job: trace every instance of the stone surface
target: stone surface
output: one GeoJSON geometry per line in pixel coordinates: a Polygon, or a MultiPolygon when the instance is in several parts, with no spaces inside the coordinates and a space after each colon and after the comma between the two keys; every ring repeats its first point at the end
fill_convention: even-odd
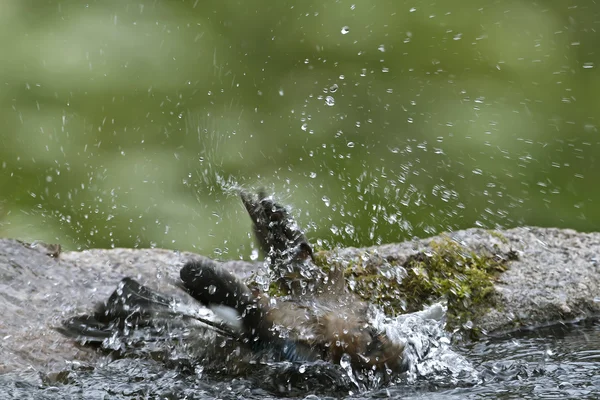
{"type": "MultiPolygon", "coordinates": [[[[61,253],[57,258],[47,255],[55,252],[41,245],[26,245],[14,240],[0,240],[0,305],[2,312],[0,319],[0,373],[17,369],[60,370],[73,361],[85,363],[101,356],[92,350],[79,347],[53,330],[63,319],[81,313],[89,312],[95,303],[106,299],[123,277],[130,276],[167,293],[173,290],[172,281],[177,279],[179,270],[185,261],[202,256],[158,249],[128,249],[94,250],[61,253]]],[[[523,227],[494,233],[479,229],[471,229],[450,234],[451,238],[476,251],[497,247],[502,251],[514,250],[519,254],[519,260],[511,262],[496,284],[500,306],[472,323],[489,334],[499,334],[513,329],[531,327],[586,318],[600,314],[600,233],[582,233],[566,230],[523,227]]],[[[425,250],[433,238],[362,249],[351,248],[336,250],[337,255],[348,260],[376,253],[381,259],[402,261],[416,252],[425,250]]],[[[231,267],[235,273],[246,276],[257,263],[233,262],[231,267]]]]}
{"type": "MultiPolygon", "coordinates": [[[[495,286],[497,292],[499,307],[491,311],[481,318],[473,319],[473,326],[491,335],[499,335],[515,329],[532,328],[562,322],[572,322],[600,315],[600,233],[579,233],[575,231],[550,228],[523,227],[502,231],[491,231],[480,229],[470,229],[447,234],[450,238],[476,252],[486,251],[490,253],[516,251],[519,259],[508,263],[509,269],[501,275],[495,286]]],[[[410,255],[420,251],[426,251],[429,243],[434,240],[440,240],[440,236],[426,239],[362,249],[350,248],[339,250],[340,258],[349,260],[375,253],[380,258],[401,263],[410,255]]]]}

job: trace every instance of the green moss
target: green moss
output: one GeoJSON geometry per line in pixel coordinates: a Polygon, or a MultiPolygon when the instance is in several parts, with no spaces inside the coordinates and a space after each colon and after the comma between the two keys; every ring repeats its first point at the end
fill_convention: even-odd
{"type": "Polygon", "coordinates": [[[287,296],[289,293],[286,287],[285,286],[280,284],[276,281],[272,281],[269,286],[268,295],[271,297],[280,297],[287,296]]]}
{"type": "Polygon", "coordinates": [[[419,253],[411,257],[405,262],[404,266],[407,271],[407,277],[403,280],[402,285],[406,290],[407,296],[407,311],[414,311],[421,308],[424,302],[443,297],[447,299],[448,305],[448,326],[453,327],[459,327],[488,311],[490,307],[494,306],[494,282],[500,273],[506,270],[508,261],[513,255],[508,256],[498,253],[489,254],[473,252],[448,239],[438,242],[431,242],[432,253],[427,254],[419,253]]]}
{"type": "Polygon", "coordinates": [[[313,253],[313,258],[315,262],[316,265],[320,267],[326,272],[328,272],[330,268],[330,265],[328,259],[328,252],[323,250],[319,250],[319,251],[313,253]]]}
{"type": "MultiPolygon", "coordinates": [[[[448,304],[448,326],[452,328],[459,327],[481,315],[494,305],[494,283],[500,273],[506,270],[508,261],[516,259],[516,252],[502,253],[498,250],[492,253],[476,253],[447,238],[431,242],[429,251],[417,253],[411,256],[402,264],[394,260],[386,260],[374,254],[364,254],[355,262],[349,262],[344,265],[344,273],[349,289],[365,300],[379,305],[390,316],[421,310],[424,305],[445,298],[448,304]]],[[[327,262],[319,258],[320,266],[327,262]]]]}
{"type": "Polygon", "coordinates": [[[503,234],[495,230],[488,230],[487,232],[492,236],[498,239],[504,244],[508,244],[509,241],[508,240],[503,234]]]}

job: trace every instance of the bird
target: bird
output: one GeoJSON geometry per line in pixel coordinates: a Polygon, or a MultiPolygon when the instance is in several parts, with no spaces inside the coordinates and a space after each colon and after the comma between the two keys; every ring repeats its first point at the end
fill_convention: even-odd
{"type": "Polygon", "coordinates": [[[65,335],[98,344],[118,333],[125,334],[142,329],[150,333],[146,337],[159,337],[165,333],[165,324],[171,328],[184,325],[190,321],[200,322],[217,334],[248,349],[253,354],[266,355],[275,361],[296,362],[327,362],[335,364],[346,362],[357,371],[374,371],[390,375],[403,372],[406,368],[403,344],[391,340],[386,333],[375,328],[370,322],[368,316],[369,305],[347,290],[342,271],[332,268],[327,273],[315,264],[313,248],[288,210],[261,191],[254,193],[240,190],[240,197],[252,221],[254,234],[265,259],[269,274],[280,296],[271,296],[255,284],[242,280],[227,269],[228,263],[204,258],[188,260],[181,269],[177,286],[199,304],[212,310],[222,319],[216,322],[191,313],[187,314],[173,306],[174,299],[151,289],[128,277],[123,279],[107,301],[98,305],[93,313],[67,319],[58,330],[65,335]]]}

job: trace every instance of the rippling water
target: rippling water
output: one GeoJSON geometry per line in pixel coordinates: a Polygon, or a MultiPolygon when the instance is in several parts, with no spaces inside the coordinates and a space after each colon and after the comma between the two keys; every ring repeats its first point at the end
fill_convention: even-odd
{"type": "Polygon", "coordinates": [[[483,340],[467,346],[454,347],[456,353],[442,349],[432,358],[438,361],[443,360],[450,365],[460,365],[469,359],[470,364],[462,364],[462,373],[441,368],[431,370],[429,374],[405,379],[403,383],[363,392],[348,392],[348,382],[339,381],[339,370],[325,363],[301,366],[276,364],[257,366],[257,371],[249,376],[230,379],[179,363],[165,365],[164,361],[125,359],[101,362],[93,369],[76,368],[55,376],[46,376],[33,371],[0,375],[0,394],[2,398],[69,399],[141,398],[236,399],[291,398],[324,399],[334,397],[362,398],[371,399],[387,397],[409,399],[573,399],[600,397],[600,322],[590,322],[575,326],[547,328],[518,334],[508,338],[483,340]],[[320,395],[305,395],[315,389],[320,395]],[[471,365],[475,368],[471,372],[466,365],[471,365]],[[296,383],[285,386],[288,381],[296,383]]]}
{"type": "Polygon", "coordinates": [[[559,326],[520,333],[508,338],[485,340],[461,349],[462,353],[477,366],[483,382],[468,389],[454,389],[435,394],[422,395],[416,398],[470,398],[474,399],[485,398],[508,399],[571,399],[600,398],[600,323],[596,321],[574,326],[559,326]]]}

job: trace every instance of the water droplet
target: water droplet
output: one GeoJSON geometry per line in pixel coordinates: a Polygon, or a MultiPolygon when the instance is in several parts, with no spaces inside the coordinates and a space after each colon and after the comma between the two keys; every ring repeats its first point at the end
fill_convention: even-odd
{"type": "Polygon", "coordinates": [[[382,43],[380,46],[379,44],[378,50],[381,52],[385,52],[385,47],[382,43]]]}
{"type": "Polygon", "coordinates": [[[344,35],[349,33],[349,28],[348,26],[344,26],[343,28],[342,26],[341,33],[344,35]]]}
{"type": "Polygon", "coordinates": [[[353,142],[348,142],[347,145],[348,148],[353,148],[355,147],[355,143],[353,142]]]}
{"type": "Polygon", "coordinates": [[[347,224],[344,228],[345,233],[352,236],[355,232],[354,226],[352,225],[347,224]]]}
{"type": "MultiPolygon", "coordinates": [[[[346,352],[341,358],[339,363],[342,369],[346,370],[348,372],[352,372],[351,361],[350,357],[346,352]]],[[[338,342],[335,343],[339,346],[338,342]]]]}
{"type": "Polygon", "coordinates": [[[217,289],[215,285],[209,285],[208,288],[208,293],[211,294],[211,295],[215,293],[217,289]]]}
{"type": "Polygon", "coordinates": [[[325,100],[325,104],[328,106],[334,106],[335,104],[335,99],[331,96],[327,96],[325,100]]]}

